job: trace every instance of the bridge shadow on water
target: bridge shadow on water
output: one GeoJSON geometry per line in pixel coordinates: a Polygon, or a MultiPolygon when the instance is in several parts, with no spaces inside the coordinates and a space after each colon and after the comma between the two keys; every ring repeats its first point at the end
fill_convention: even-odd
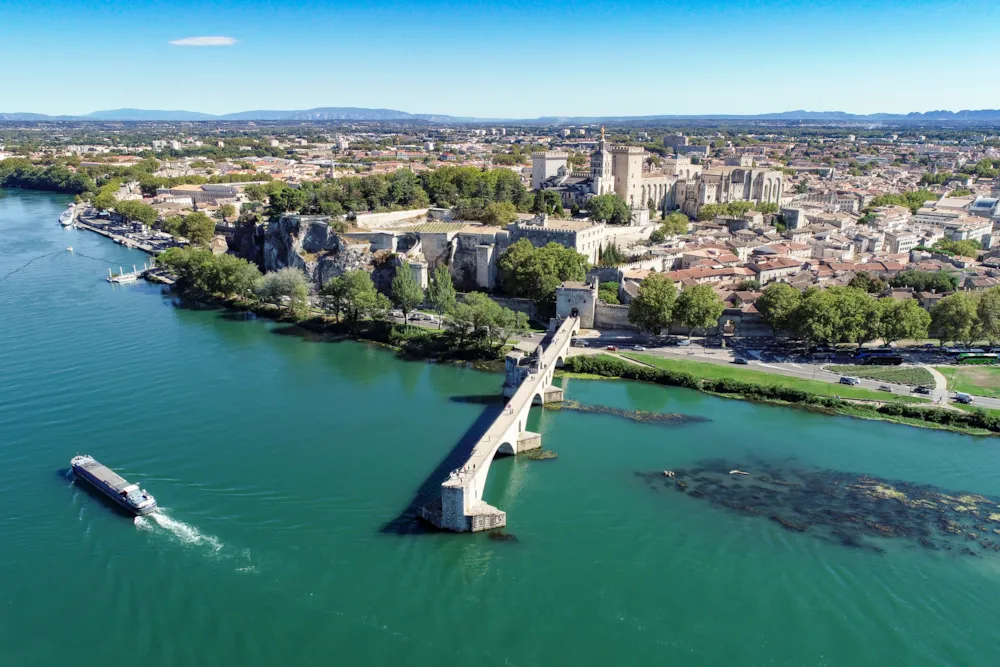
{"type": "Polygon", "coordinates": [[[486,395],[454,396],[449,399],[453,402],[484,405],[483,411],[463,434],[437,467],[433,469],[419,486],[410,502],[398,516],[382,525],[379,532],[385,534],[412,535],[442,532],[419,517],[419,508],[440,497],[440,485],[447,479],[450,472],[464,464],[476,444],[504,409],[505,400],[502,396],[490,394],[486,395]]]}

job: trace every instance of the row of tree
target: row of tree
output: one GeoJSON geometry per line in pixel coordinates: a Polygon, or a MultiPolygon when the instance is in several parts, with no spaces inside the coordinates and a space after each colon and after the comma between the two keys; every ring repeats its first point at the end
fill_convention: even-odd
{"type": "Polygon", "coordinates": [[[811,343],[854,343],[860,345],[878,339],[888,343],[903,339],[921,339],[927,337],[932,317],[913,299],[878,298],[862,289],[851,287],[810,288],[802,292],[786,283],[773,283],[765,288],[755,305],[762,318],[774,331],[790,333],[811,343]]]}
{"type": "Polygon", "coordinates": [[[512,213],[530,211],[534,204],[534,196],[526,190],[518,175],[509,169],[485,169],[447,166],[417,175],[405,168],[388,175],[379,174],[303,183],[299,188],[290,188],[281,183],[247,186],[246,193],[252,201],[269,201],[268,213],[272,218],[287,212],[296,211],[306,214],[339,215],[372,211],[390,211],[425,207],[431,205],[455,207],[458,217],[495,223],[510,222],[512,213]],[[497,203],[507,205],[501,209],[496,208],[497,203]]]}
{"type": "Polygon", "coordinates": [[[673,324],[688,328],[690,332],[698,328],[710,328],[716,326],[725,306],[710,285],[704,284],[687,287],[678,294],[676,286],[672,280],[660,273],[651,273],[640,283],[637,295],[630,303],[628,316],[631,323],[657,336],[673,324]]]}
{"type": "Polygon", "coordinates": [[[720,216],[727,217],[740,217],[752,211],[756,211],[765,214],[771,214],[778,213],[779,209],[777,204],[770,202],[763,202],[757,203],[749,201],[735,201],[723,204],[707,204],[699,209],[697,215],[698,220],[704,221],[713,219],[720,216]]]}
{"type": "Polygon", "coordinates": [[[22,158],[9,158],[0,161],[0,187],[21,188],[75,194],[81,194],[95,190],[96,186],[93,180],[87,174],[72,171],[64,165],[53,165],[45,167],[33,165],[29,160],[22,158]]]}
{"type": "Polygon", "coordinates": [[[983,292],[957,292],[943,298],[933,305],[930,312],[931,320],[931,332],[943,341],[956,341],[969,345],[978,340],[987,340],[994,344],[1000,341],[1000,287],[995,287],[983,292]]]}

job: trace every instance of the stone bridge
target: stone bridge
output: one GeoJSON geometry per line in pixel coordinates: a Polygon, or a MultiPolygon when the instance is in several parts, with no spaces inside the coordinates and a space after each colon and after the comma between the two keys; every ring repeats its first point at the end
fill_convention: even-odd
{"type": "Polygon", "coordinates": [[[506,512],[485,503],[482,499],[492,461],[497,454],[512,455],[541,447],[541,435],[525,430],[531,406],[563,400],[562,390],[552,385],[554,372],[566,358],[572,337],[580,330],[579,317],[564,319],[555,329],[548,332],[533,354],[526,356],[516,351],[507,356],[507,376],[503,394],[510,397],[503,410],[476,444],[465,464],[453,471],[441,487],[441,499],[421,509],[421,516],[440,528],[460,532],[488,530],[506,526],[506,512]]]}

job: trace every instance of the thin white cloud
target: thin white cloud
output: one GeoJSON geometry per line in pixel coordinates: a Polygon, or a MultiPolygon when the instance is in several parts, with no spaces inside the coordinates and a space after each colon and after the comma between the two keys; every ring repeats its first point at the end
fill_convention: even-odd
{"type": "Polygon", "coordinates": [[[191,37],[169,41],[169,44],[176,46],[193,46],[197,47],[218,46],[229,46],[237,43],[237,40],[231,37],[221,36],[199,36],[197,37],[191,37]]]}

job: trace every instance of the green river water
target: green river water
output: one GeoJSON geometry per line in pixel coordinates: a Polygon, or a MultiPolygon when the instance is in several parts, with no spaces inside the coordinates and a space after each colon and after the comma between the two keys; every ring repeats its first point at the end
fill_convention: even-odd
{"type": "Polygon", "coordinates": [[[274,323],[175,307],[158,286],[110,286],[106,268],[141,264],[145,257],[89,232],[61,229],[56,220],[68,197],[10,190],[0,193],[0,449],[7,466],[0,488],[0,664],[4,667],[141,665],[145,667],[209,665],[652,665],[994,665],[1000,663],[997,602],[1000,597],[1000,554],[969,555],[921,547],[912,540],[881,540],[880,550],[851,548],[655,485],[638,476],[716,458],[744,466],[764,465],[849,471],[1000,497],[1000,441],[755,405],[637,383],[566,380],[567,397],[583,403],[702,416],[705,421],[671,425],[640,423],[612,415],[533,410],[532,427],[558,460],[499,459],[492,467],[486,500],[508,512],[508,530],[517,540],[423,532],[405,513],[420,490],[440,482],[491,408],[474,398],[499,393],[503,377],[456,367],[398,360],[391,352],[356,343],[315,342],[274,323]],[[155,494],[163,511],[138,521],[125,516],[65,476],[71,456],[87,452],[155,494]]]}

